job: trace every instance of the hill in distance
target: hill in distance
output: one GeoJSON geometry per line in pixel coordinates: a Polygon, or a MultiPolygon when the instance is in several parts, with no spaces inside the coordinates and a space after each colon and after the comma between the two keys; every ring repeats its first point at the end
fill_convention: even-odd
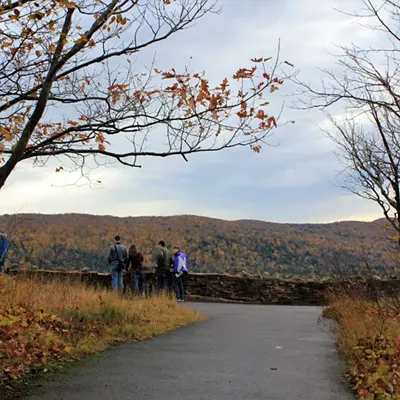
{"type": "Polygon", "coordinates": [[[116,234],[121,235],[123,243],[128,246],[134,242],[144,254],[146,265],[152,266],[157,242],[163,238],[169,246],[178,245],[186,252],[190,270],[194,272],[240,273],[244,271],[253,274],[273,273],[302,275],[329,273],[334,266],[340,264],[353,274],[365,268],[365,259],[371,268],[381,272],[388,268],[392,262],[386,250],[388,246],[382,220],[371,222],[341,222],[326,224],[284,224],[250,220],[229,221],[188,215],[168,217],[120,217],[78,214],[44,215],[40,214],[20,214],[16,216],[0,215],[0,231],[8,231],[9,235],[14,238],[9,259],[11,264],[34,265],[41,268],[54,269],[58,268],[77,269],[87,268],[98,271],[107,271],[106,254],[116,234]]]}

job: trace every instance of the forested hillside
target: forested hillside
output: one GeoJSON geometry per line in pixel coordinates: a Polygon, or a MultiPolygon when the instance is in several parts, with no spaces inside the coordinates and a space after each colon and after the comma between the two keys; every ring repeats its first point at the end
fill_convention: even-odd
{"type": "Polygon", "coordinates": [[[125,245],[136,243],[143,252],[148,266],[153,264],[152,259],[156,245],[163,238],[169,246],[178,245],[186,251],[190,269],[197,272],[222,272],[239,273],[244,270],[250,273],[276,272],[290,274],[326,273],[337,260],[333,255],[338,249],[341,254],[341,259],[357,269],[367,259],[371,267],[381,270],[393,262],[385,251],[386,243],[382,238],[384,234],[382,223],[344,222],[329,224],[281,224],[256,221],[228,221],[192,216],[162,217],[138,217],[120,218],[109,216],[99,216],[75,214],[53,215],[21,214],[16,217],[0,216],[0,231],[8,229],[10,236],[15,236],[9,261],[14,264],[34,265],[43,268],[67,268],[76,269],[87,268],[100,271],[107,270],[106,253],[116,234],[120,234],[125,245]]]}

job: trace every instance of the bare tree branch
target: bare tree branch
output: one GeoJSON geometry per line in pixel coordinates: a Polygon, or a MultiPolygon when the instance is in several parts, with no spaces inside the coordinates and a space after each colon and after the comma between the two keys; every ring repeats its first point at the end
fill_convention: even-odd
{"type": "Polygon", "coordinates": [[[373,201],[380,207],[392,230],[398,252],[400,248],[400,75],[400,60],[398,56],[400,37],[398,33],[400,28],[400,1],[394,0],[375,1],[371,0],[362,0],[366,9],[354,14],[361,22],[372,21],[365,28],[385,33],[392,46],[384,49],[361,48],[356,45],[341,48],[343,53],[338,62],[338,68],[334,71],[324,71],[326,78],[318,88],[295,79],[300,86],[299,108],[317,108],[326,112],[331,125],[326,131],[338,147],[337,155],[344,167],[341,184],[347,190],[363,198],[373,201]],[[335,117],[327,113],[335,105],[343,105],[344,115],[335,117]]]}
{"type": "Polygon", "coordinates": [[[110,160],[115,160],[126,166],[137,167],[141,157],[158,157],[181,156],[187,161],[190,154],[247,146],[258,153],[278,126],[279,116],[268,114],[269,97],[285,83],[279,76],[283,68],[292,65],[279,62],[279,51],[274,61],[269,58],[252,59],[249,67],[238,69],[217,84],[209,82],[204,72],[198,73],[189,70],[177,71],[172,67],[165,71],[158,70],[154,65],[139,70],[132,60],[132,54],[138,56],[141,50],[169,39],[173,35],[192,26],[194,22],[208,13],[215,11],[213,0],[148,0],[141,2],[137,0],[45,0],[31,2],[7,3],[7,7],[3,7],[0,23],[0,57],[0,190],[19,162],[30,159],[38,166],[43,166],[54,157],[61,165],[64,161],[78,170],[87,169],[110,160]]]}

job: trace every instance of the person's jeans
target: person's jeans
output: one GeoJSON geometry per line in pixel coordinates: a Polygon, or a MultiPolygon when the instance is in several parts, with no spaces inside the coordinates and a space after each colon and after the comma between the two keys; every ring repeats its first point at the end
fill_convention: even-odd
{"type": "Polygon", "coordinates": [[[146,282],[145,273],[143,269],[139,270],[132,270],[131,272],[133,289],[136,294],[142,293],[145,294],[146,292],[146,282]]]}
{"type": "Polygon", "coordinates": [[[122,295],[123,293],[124,285],[123,280],[124,274],[123,270],[119,269],[119,262],[115,262],[111,264],[111,272],[112,284],[112,288],[120,294],[122,295]]]}
{"type": "Polygon", "coordinates": [[[5,260],[0,260],[0,274],[2,274],[4,272],[5,260]]]}
{"type": "Polygon", "coordinates": [[[156,286],[156,290],[157,294],[160,294],[161,291],[166,290],[168,293],[167,276],[167,271],[165,270],[160,269],[156,269],[155,274],[156,286]]]}
{"type": "Polygon", "coordinates": [[[177,300],[184,300],[184,287],[183,278],[183,274],[178,277],[177,278],[175,274],[174,277],[174,284],[176,292],[176,296],[177,300]]]}

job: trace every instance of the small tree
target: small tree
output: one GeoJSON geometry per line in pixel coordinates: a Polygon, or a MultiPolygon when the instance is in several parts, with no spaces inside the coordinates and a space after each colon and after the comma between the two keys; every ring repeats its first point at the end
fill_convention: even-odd
{"type": "Polygon", "coordinates": [[[386,219],[395,232],[396,246],[400,249],[400,72],[399,46],[400,42],[400,0],[377,1],[363,0],[364,8],[362,12],[356,14],[363,22],[367,22],[366,29],[371,29],[386,39],[386,46],[379,48],[362,48],[356,45],[341,48],[343,53],[338,62],[338,71],[324,71],[327,78],[320,89],[299,81],[302,88],[302,104],[309,108],[319,108],[325,111],[333,128],[326,130],[337,146],[339,159],[345,168],[342,175],[342,185],[349,191],[361,197],[373,201],[380,206],[386,219]],[[335,105],[343,105],[344,115],[336,118],[328,112],[335,105]]]}
{"type": "Polygon", "coordinates": [[[30,159],[43,166],[50,158],[61,157],[59,171],[65,161],[83,169],[89,156],[97,162],[112,159],[131,167],[139,167],[138,158],[148,156],[163,157],[195,153],[220,150],[240,146],[249,146],[258,153],[264,141],[277,125],[277,118],[266,113],[267,102],[263,95],[276,91],[284,82],[275,75],[280,63],[266,58],[253,59],[251,67],[238,69],[231,79],[223,78],[218,86],[212,87],[204,73],[194,73],[187,68],[181,72],[174,70],[162,71],[150,66],[146,69],[135,67],[132,57],[140,55],[140,51],[167,39],[172,35],[187,28],[195,21],[214,9],[214,4],[208,0],[16,0],[1,1],[0,17],[0,189],[19,162],[30,159]],[[122,144],[114,137],[125,136],[130,142],[122,144]]]}

